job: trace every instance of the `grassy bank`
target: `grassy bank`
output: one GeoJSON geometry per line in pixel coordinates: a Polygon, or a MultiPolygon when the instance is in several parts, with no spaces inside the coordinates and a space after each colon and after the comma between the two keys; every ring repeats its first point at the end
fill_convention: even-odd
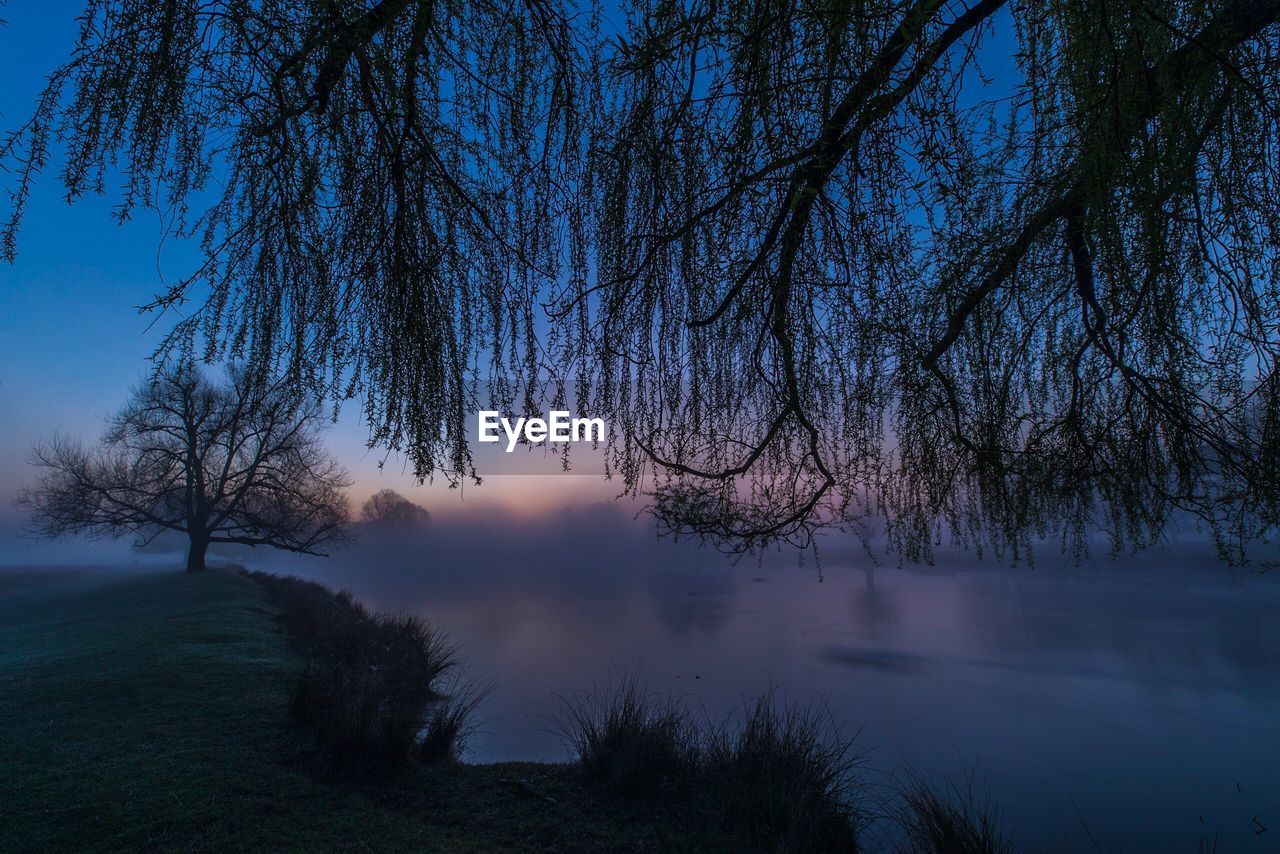
{"type": "Polygon", "coordinates": [[[584,781],[571,766],[523,764],[443,765],[384,780],[335,783],[320,772],[315,741],[289,724],[290,693],[303,665],[277,621],[277,612],[260,585],[236,575],[165,573],[106,581],[72,574],[41,584],[11,578],[0,600],[0,812],[0,850],[230,849],[321,850],[580,850],[727,849],[731,845],[690,806],[621,799],[584,781]]]}

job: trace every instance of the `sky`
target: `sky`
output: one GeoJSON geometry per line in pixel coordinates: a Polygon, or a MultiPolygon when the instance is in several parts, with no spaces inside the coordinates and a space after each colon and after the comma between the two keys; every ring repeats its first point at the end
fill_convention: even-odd
{"type": "MultiPolygon", "coordinates": [[[[164,229],[158,212],[139,209],[133,220],[121,226],[111,216],[115,193],[84,198],[71,205],[64,200],[58,175],[62,153],[55,149],[33,193],[19,235],[19,254],[15,264],[0,263],[0,529],[19,524],[12,498],[35,474],[26,461],[34,444],[57,433],[90,441],[100,436],[105,418],[122,406],[131,387],[145,376],[152,355],[177,316],[142,315],[137,308],[193,267],[197,254],[177,240],[160,245],[164,229]]],[[[353,475],[352,504],[355,510],[372,492],[389,487],[427,507],[435,516],[496,512],[530,519],[570,507],[615,501],[622,482],[603,478],[600,458],[575,446],[575,471],[592,473],[567,475],[559,472],[555,459],[515,459],[497,453],[493,445],[475,448],[481,471],[531,471],[535,474],[487,476],[483,484],[450,490],[445,483],[418,485],[400,456],[384,459],[384,450],[368,448],[358,400],[347,403],[325,437],[328,448],[353,475]]],[[[48,73],[70,54],[84,0],[53,0],[42,3],[15,3],[2,7],[5,23],[0,34],[0,134],[25,122],[48,73]]],[[[1012,61],[998,37],[986,65],[995,82],[1013,77],[1012,61]]],[[[979,88],[987,98],[1000,94],[987,83],[979,88]]],[[[628,500],[623,508],[634,513],[641,506],[628,500]]],[[[0,188],[9,189],[9,177],[0,174],[0,188]]]]}
{"type": "MultiPolygon", "coordinates": [[[[26,461],[33,444],[58,433],[93,441],[102,432],[104,419],[124,404],[130,387],[141,379],[172,318],[139,315],[138,306],[147,303],[166,281],[185,273],[194,255],[185,247],[171,243],[159,252],[162,227],[158,213],[142,210],[126,225],[118,225],[111,216],[113,196],[85,198],[69,206],[62,196],[57,170],[60,160],[56,149],[50,166],[36,186],[19,237],[19,256],[13,265],[0,262],[0,518],[13,517],[13,496],[33,475],[26,461]]],[[[353,507],[378,489],[391,488],[428,507],[435,514],[470,514],[494,509],[531,517],[570,506],[613,500],[621,486],[598,475],[503,475],[454,491],[443,484],[419,485],[404,470],[404,459],[392,456],[382,468],[383,451],[369,450],[357,400],[348,404],[325,438],[331,453],[353,473],[353,507]]],[[[6,133],[26,120],[47,74],[68,55],[76,33],[75,17],[83,5],[81,0],[55,0],[43,3],[14,3],[2,9],[7,24],[0,32],[0,130],[6,133]]],[[[0,186],[9,187],[8,178],[0,175],[0,186]]]]}

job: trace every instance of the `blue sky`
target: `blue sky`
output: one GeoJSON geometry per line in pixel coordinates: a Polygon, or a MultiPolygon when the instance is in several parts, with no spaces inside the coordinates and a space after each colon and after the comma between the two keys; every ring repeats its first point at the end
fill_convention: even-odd
{"type": "MultiPolygon", "coordinates": [[[[109,220],[110,200],[94,198],[71,208],[62,200],[54,174],[46,174],[31,202],[16,265],[0,264],[0,497],[5,501],[28,473],[22,459],[34,441],[55,429],[86,437],[98,433],[101,417],[120,404],[126,387],[139,376],[159,336],[134,309],[156,285],[156,221],[139,220],[123,228],[109,220]]],[[[26,118],[47,72],[68,52],[75,32],[75,2],[56,2],[44,4],[16,3],[3,9],[8,24],[0,33],[0,125],[6,132],[26,118]]]]}
{"type": "MultiPolygon", "coordinates": [[[[102,430],[103,418],[121,406],[131,385],[143,376],[170,320],[162,318],[150,329],[151,319],[136,310],[160,289],[165,276],[174,278],[186,270],[194,254],[173,242],[158,256],[161,223],[158,214],[140,209],[133,221],[121,227],[110,217],[113,197],[89,197],[69,206],[63,199],[57,173],[58,152],[37,186],[19,236],[19,256],[15,264],[0,263],[0,516],[10,515],[15,492],[33,474],[25,462],[32,444],[57,432],[94,440],[102,430]]],[[[464,512],[497,504],[518,512],[533,512],[542,506],[608,500],[619,488],[596,477],[501,477],[462,491],[417,486],[394,457],[380,471],[381,452],[365,450],[366,430],[354,401],[327,435],[330,449],[356,476],[355,501],[380,488],[393,488],[440,512],[464,512]]],[[[45,3],[14,3],[0,9],[8,23],[0,32],[0,128],[6,132],[26,120],[48,72],[69,54],[76,32],[75,17],[82,7],[80,0],[57,0],[45,3]]],[[[9,190],[9,176],[0,176],[0,185],[9,190]]]]}
{"type": "MultiPolygon", "coordinates": [[[[122,404],[130,386],[141,378],[171,319],[140,315],[136,307],[149,301],[165,282],[189,271],[195,253],[173,240],[158,254],[162,225],[155,211],[137,210],[135,220],[121,227],[110,217],[114,196],[84,198],[72,206],[64,201],[59,180],[60,152],[55,151],[50,166],[36,186],[19,237],[19,257],[13,266],[0,261],[0,517],[8,515],[13,494],[32,474],[24,460],[33,443],[56,432],[92,439],[102,430],[102,419],[122,404]]],[[[459,492],[436,487],[419,487],[403,471],[403,461],[394,457],[380,470],[381,451],[367,451],[358,402],[351,402],[328,436],[329,447],[357,478],[353,496],[358,501],[376,489],[391,487],[440,512],[493,502],[525,513],[547,505],[612,499],[621,485],[595,477],[534,476],[489,478],[483,486],[459,492]]],[[[54,0],[42,3],[14,3],[0,9],[8,23],[0,32],[0,131],[8,131],[26,120],[48,73],[70,53],[83,0],[54,0]]],[[[998,35],[988,68],[998,80],[1012,76],[1013,66],[998,35]]],[[[507,458],[499,462],[503,471],[530,467],[507,458]]],[[[12,181],[0,174],[0,187],[7,190],[12,181]]],[[[588,470],[599,470],[598,462],[586,461],[588,470]]],[[[535,465],[541,471],[555,471],[555,466],[535,465]]],[[[1003,93],[987,88],[983,96],[1003,93]]]]}

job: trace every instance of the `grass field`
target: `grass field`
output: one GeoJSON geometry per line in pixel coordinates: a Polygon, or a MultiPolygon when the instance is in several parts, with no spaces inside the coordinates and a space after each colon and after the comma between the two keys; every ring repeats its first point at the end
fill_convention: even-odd
{"type": "Polygon", "coordinates": [[[552,765],[506,764],[428,768],[387,782],[341,783],[324,778],[311,740],[288,724],[288,693],[299,664],[261,587],[244,577],[216,572],[194,575],[175,572],[123,577],[72,573],[0,575],[0,850],[558,850],[720,849],[727,846],[697,815],[678,813],[680,807],[621,802],[583,784],[572,767],[552,765]]]}

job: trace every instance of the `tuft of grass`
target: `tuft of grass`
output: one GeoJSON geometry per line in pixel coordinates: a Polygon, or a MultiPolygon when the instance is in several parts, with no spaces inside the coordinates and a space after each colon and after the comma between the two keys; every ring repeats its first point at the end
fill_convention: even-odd
{"type": "Polygon", "coordinates": [[[455,678],[453,685],[438,699],[433,703],[416,749],[417,757],[422,762],[435,764],[442,763],[452,764],[458,762],[469,738],[477,726],[476,713],[492,689],[492,685],[486,683],[466,682],[459,678],[455,678]]]}
{"type": "Polygon", "coordinates": [[[708,741],[706,772],[709,784],[719,790],[732,819],[752,845],[777,851],[857,851],[860,826],[859,812],[855,802],[855,772],[861,756],[853,750],[853,740],[844,736],[825,705],[805,705],[778,699],[771,688],[747,705],[740,725],[714,728],[708,741]]]}
{"type": "Polygon", "coordinates": [[[315,582],[254,572],[246,574],[265,587],[281,611],[281,621],[309,663],[294,687],[291,708],[294,719],[314,730],[319,741],[327,747],[337,770],[383,772],[404,769],[416,756],[424,756],[423,742],[431,740],[427,755],[457,755],[459,746],[446,740],[447,735],[461,736],[483,695],[452,701],[442,697],[437,685],[442,676],[458,667],[457,653],[446,637],[419,617],[374,614],[346,592],[336,593],[315,582]]]}
{"type": "Polygon", "coordinates": [[[904,841],[899,846],[899,851],[926,854],[1009,854],[1017,849],[1003,832],[998,811],[988,798],[976,795],[971,779],[962,787],[947,777],[934,784],[918,771],[910,770],[898,785],[899,802],[891,817],[900,829],[904,841]]]}
{"type": "Polygon", "coordinates": [[[631,798],[655,796],[690,783],[699,771],[702,736],[689,709],[679,700],[660,697],[643,689],[634,675],[624,675],[617,686],[604,690],[597,688],[585,695],[565,699],[557,725],[562,738],[576,757],[582,771],[590,778],[608,783],[631,798]]]}
{"type": "Polygon", "coordinates": [[[694,715],[685,703],[645,691],[633,676],[624,676],[617,686],[566,701],[556,724],[584,776],[609,783],[623,795],[698,801],[734,839],[752,850],[799,851],[857,851],[861,815],[855,802],[854,770],[860,759],[824,707],[777,701],[772,689],[747,705],[740,721],[716,725],[694,715]]]}

